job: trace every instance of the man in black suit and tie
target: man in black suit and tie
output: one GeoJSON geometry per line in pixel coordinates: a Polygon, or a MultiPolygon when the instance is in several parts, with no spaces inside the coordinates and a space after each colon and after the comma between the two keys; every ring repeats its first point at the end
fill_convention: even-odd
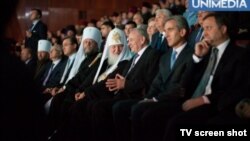
{"type": "Polygon", "coordinates": [[[165,9],[160,9],[156,11],[155,21],[156,23],[156,28],[157,28],[159,32],[156,32],[156,33],[152,35],[151,47],[155,49],[160,51],[162,54],[166,52],[167,50],[168,52],[168,48],[169,48],[166,40],[164,36],[165,36],[164,29],[164,25],[167,19],[171,16],[172,16],[172,14],[169,10],[165,9]]]}
{"type": "Polygon", "coordinates": [[[160,66],[159,71],[154,80],[147,95],[138,103],[139,100],[132,100],[117,102],[113,107],[113,115],[115,120],[115,124],[118,134],[119,140],[129,140],[130,134],[130,122],[129,117],[131,117],[132,123],[132,140],[158,140],[160,136],[158,134],[163,132],[159,132],[159,127],[164,129],[164,125],[162,128],[162,121],[164,122],[167,113],[162,112],[158,112],[158,110],[163,110],[165,105],[172,102],[181,102],[186,99],[185,90],[185,84],[184,79],[185,75],[188,71],[190,63],[192,53],[192,49],[187,45],[187,40],[189,28],[186,20],[181,16],[174,16],[169,18],[166,22],[164,30],[166,34],[166,38],[171,49],[161,57],[159,68],[160,66]],[[141,124],[146,121],[146,114],[150,119],[148,121],[147,126],[142,126],[141,124]]]}
{"type": "Polygon", "coordinates": [[[50,56],[51,62],[49,62],[47,66],[44,74],[41,80],[41,92],[48,97],[45,98],[45,100],[47,100],[52,96],[48,93],[50,93],[51,89],[52,88],[60,84],[60,81],[64,71],[66,64],[66,60],[61,56],[63,56],[63,52],[61,47],[59,46],[61,45],[56,45],[52,47],[50,51],[50,56]]]}
{"type": "Polygon", "coordinates": [[[202,28],[203,19],[205,16],[211,13],[215,13],[211,11],[198,11],[198,16],[197,23],[194,28],[194,30],[192,30],[188,39],[188,44],[189,42],[190,47],[194,48],[196,43],[202,40],[203,38],[203,26],[202,28]]]}
{"type": "Polygon", "coordinates": [[[20,57],[21,59],[21,61],[23,61],[27,67],[30,72],[30,73],[32,76],[33,77],[34,75],[37,63],[37,60],[36,60],[34,55],[33,54],[32,50],[29,48],[22,48],[20,57]]]}
{"type": "Polygon", "coordinates": [[[34,53],[36,54],[37,50],[37,45],[39,40],[42,39],[47,39],[47,26],[41,21],[42,15],[42,11],[39,9],[32,9],[30,13],[30,19],[32,23],[31,27],[26,31],[26,35],[25,46],[31,48],[34,53]]]}
{"type": "Polygon", "coordinates": [[[191,79],[192,83],[197,85],[193,94],[191,98],[185,101],[182,105],[182,112],[176,115],[168,122],[166,130],[165,139],[163,139],[168,141],[175,140],[180,126],[184,128],[184,125],[191,127],[196,127],[194,125],[205,124],[218,115],[228,110],[233,110],[237,102],[242,99],[242,96],[244,96],[247,79],[247,64],[246,51],[242,48],[235,46],[232,42],[229,35],[230,28],[228,19],[223,15],[219,13],[206,15],[203,20],[204,38],[202,41],[197,43],[195,47],[195,52],[193,55],[193,69],[191,79]]]}

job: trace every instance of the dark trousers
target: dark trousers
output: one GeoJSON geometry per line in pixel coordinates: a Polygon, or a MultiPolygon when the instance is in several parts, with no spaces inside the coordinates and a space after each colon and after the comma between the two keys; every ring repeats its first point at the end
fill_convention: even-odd
{"type": "Polygon", "coordinates": [[[112,108],[113,114],[114,126],[115,124],[116,137],[117,141],[130,141],[131,139],[131,112],[132,106],[138,103],[139,99],[128,99],[130,100],[125,100],[119,101],[114,104],[112,108]]]}
{"type": "Polygon", "coordinates": [[[49,131],[49,135],[50,135],[55,131],[53,130],[59,129],[57,128],[61,125],[62,119],[62,107],[65,96],[65,93],[61,93],[53,97],[53,99],[52,99],[50,108],[48,116],[49,131]]]}
{"type": "Polygon", "coordinates": [[[67,138],[68,141],[80,141],[84,140],[88,141],[91,140],[92,136],[91,120],[91,116],[90,116],[92,111],[91,110],[93,106],[96,101],[94,100],[90,101],[87,99],[83,99],[76,102],[70,107],[69,112],[69,118],[68,123],[65,123],[65,127],[63,129],[64,133],[63,133],[65,137],[63,138],[67,138]]]}
{"type": "Polygon", "coordinates": [[[66,140],[65,135],[65,130],[68,126],[68,125],[70,118],[71,108],[75,101],[69,94],[67,91],[65,91],[53,97],[50,108],[50,111],[48,117],[50,130],[50,134],[49,135],[53,135],[53,138],[53,141],[56,140],[66,140]],[[54,135],[54,131],[57,131],[56,135],[54,135]]]}
{"type": "Polygon", "coordinates": [[[139,141],[143,140],[150,141],[154,140],[155,141],[160,141],[163,139],[165,126],[169,118],[181,111],[181,102],[171,102],[165,101],[167,102],[147,102],[139,103],[133,106],[132,109],[131,113],[132,125],[132,141],[139,141]]]}
{"type": "Polygon", "coordinates": [[[92,116],[91,114],[93,133],[94,141],[110,141],[115,140],[115,128],[113,118],[113,114],[112,109],[113,111],[113,106],[118,102],[127,98],[111,98],[109,99],[104,99],[96,101],[93,105],[92,110],[92,116]]]}

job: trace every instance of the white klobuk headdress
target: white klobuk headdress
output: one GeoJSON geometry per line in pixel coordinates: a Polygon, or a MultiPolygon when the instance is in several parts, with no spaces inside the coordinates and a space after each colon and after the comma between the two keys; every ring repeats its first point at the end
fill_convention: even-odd
{"type": "Polygon", "coordinates": [[[51,42],[47,40],[41,39],[43,40],[39,40],[38,43],[38,47],[37,51],[39,52],[40,51],[44,51],[49,53],[52,46],[51,42]]]}

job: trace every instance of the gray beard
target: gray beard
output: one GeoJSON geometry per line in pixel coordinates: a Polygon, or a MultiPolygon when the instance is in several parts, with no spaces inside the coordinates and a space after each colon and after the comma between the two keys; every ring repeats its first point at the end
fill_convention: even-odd
{"type": "Polygon", "coordinates": [[[108,65],[114,65],[118,59],[119,57],[119,55],[117,55],[109,54],[108,59],[108,65]]]}

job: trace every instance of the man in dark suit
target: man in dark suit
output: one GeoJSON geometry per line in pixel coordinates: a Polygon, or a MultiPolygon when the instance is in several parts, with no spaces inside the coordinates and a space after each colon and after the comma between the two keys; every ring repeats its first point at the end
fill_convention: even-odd
{"type": "Polygon", "coordinates": [[[230,29],[229,23],[227,18],[223,15],[218,13],[216,14],[210,14],[203,18],[203,22],[204,36],[204,40],[196,44],[195,48],[195,52],[193,55],[193,69],[192,73],[194,77],[191,79],[194,84],[198,84],[193,94],[192,98],[185,101],[182,105],[182,112],[176,115],[170,120],[168,121],[167,128],[164,140],[175,140],[180,128],[185,128],[184,125],[191,127],[195,127],[195,125],[203,124],[207,122],[218,114],[226,110],[234,108],[237,102],[242,99],[242,97],[245,93],[245,86],[244,82],[247,82],[247,74],[246,51],[242,48],[237,47],[233,45],[228,33],[230,29]],[[198,77],[194,78],[197,73],[198,77]]]}
{"type": "Polygon", "coordinates": [[[65,85],[66,81],[68,78],[70,72],[73,66],[75,60],[77,49],[78,51],[78,46],[77,39],[75,37],[71,36],[68,36],[64,38],[62,43],[63,47],[63,54],[67,57],[68,57],[67,59],[67,63],[64,70],[63,74],[60,81],[60,84],[53,88],[52,87],[50,93],[52,96],[56,95],[56,93],[59,89],[65,85]]]}
{"type": "Polygon", "coordinates": [[[50,88],[54,87],[60,84],[60,81],[64,71],[66,64],[65,58],[64,60],[63,57],[63,53],[62,49],[60,45],[56,45],[52,47],[50,51],[50,57],[51,61],[46,67],[46,69],[45,74],[44,74],[42,79],[41,80],[42,88],[42,92],[44,93],[48,93],[50,92],[50,88]]]}
{"type": "Polygon", "coordinates": [[[160,9],[156,11],[155,21],[156,23],[156,28],[157,28],[159,32],[156,32],[156,33],[152,35],[151,47],[155,49],[160,51],[162,54],[166,52],[167,50],[168,52],[168,48],[169,48],[166,40],[164,36],[165,36],[164,33],[164,25],[166,21],[172,14],[169,10],[165,9],[160,9]]]}
{"type": "Polygon", "coordinates": [[[21,52],[20,58],[21,56],[21,61],[23,61],[27,67],[30,72],[31,76],[33,77],[35,72],[37,61],[34,56],[32,50],[29,48],[23,48],[21,52]]]}
{"type": "Polygon", "coordinates": [[[30,19],[32,23],[31,27],[26,31],[26,35],[25,46],[31,48],[34,53],[36,54],[37,50],[37,45],[39,40],[42,39],[47,39],[47,26],[41,21],[42,15],[42,11],[39,9],[32,9],[30,13],[30,19]]]}
{"type": "Polygon", "coordinates": [[[193,30],[192,30],[188,39],[188,44],[189,42],[190,47],[194,48],[196,43],[202,40],[203,38],[203,27],[202,29],[203,18],[207,15],[214,12],[210,11],[198,11],[198,20],[196,25],[193,26],[195,26],[193,30]]]}
{"type": "Polygon", "coordinates": [[[185,93],[185,85],[184,78],[187,71],[189,67],[192,53],[192,49],[187,45],[187,40],[189,28],[186,20],[181,16],[173,16],[166,21],[165,28],[166,38],[168,41],[168,45],[172,48],[168,52],[164,54],[160,61],[159,71],[154,80],[147,95],[138,103],[139,100],[132,100],[117,102],[113,107],[113,115],[115,120],[115,124],[119,139],[120,140],[129,140],[130,134],[130,123],[129,118],[131,115],[132,123],[132,140],[158,140],[159,136],[159,128],[164,128],[164,126],[162,127],[162,121],[164,122],[166,116],[165,116],[164,112],[155,112],[155,110],[163,110],[165,105],[165,104],[173,102],[181,102],[188,97],[185,93]],[[147,126],[140,125],[145,121],[144,117],[146,113],[151,116],[151,120],[148,121],[147,126]],[[150,124],[150,122],[158,121],[155,123],[150,124]],[[146,133],[151,132],[148,134],[146,133]]]}

